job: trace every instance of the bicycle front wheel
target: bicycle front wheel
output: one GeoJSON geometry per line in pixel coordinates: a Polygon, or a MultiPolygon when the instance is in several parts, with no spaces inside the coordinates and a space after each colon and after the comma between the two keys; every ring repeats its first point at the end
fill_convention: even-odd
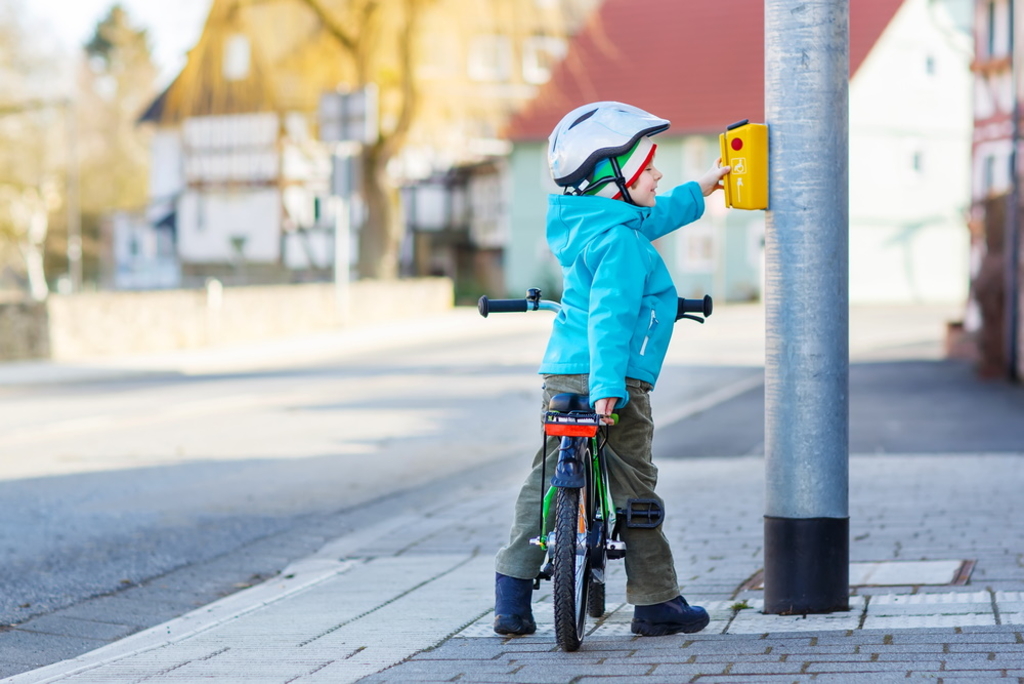
{"type": "Polygon", "coordinates": [[[587,598],[590,581],[590,569],[588,563],[588,546],[589,521],[585,489],[559,488],[557,494],[555,521],[555,538],[553,582],[553,601],[556,638],[558,644],[565,652],[578,650],[584,636],[587,613],[587,598]]]}

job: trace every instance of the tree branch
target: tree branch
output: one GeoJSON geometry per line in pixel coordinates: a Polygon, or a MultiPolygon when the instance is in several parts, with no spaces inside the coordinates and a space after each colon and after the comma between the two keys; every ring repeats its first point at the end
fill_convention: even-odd
{"type": "Polygon", "coordinates": [[[319,0],[300,0],[315,14],[322,25],[340,44],[354,56],[356,56],[357,50],[356,40],[349,34],[342,27],[325,9],[321,4],[319,0]]]}
{"type": "Polygon", "coordinates": [[[390,136],[381,142],[381,151],[384,158],[388,159],[396,154],[404,142],[405,137],[411,127],[418,103],[418,90],[415,83],[415,66],[413,62],[413,53],[420,6],[419,0],[404,0],[405,7],[404,20],[399,41],[400,50],[402,103],[396,125],[390,136]]]}

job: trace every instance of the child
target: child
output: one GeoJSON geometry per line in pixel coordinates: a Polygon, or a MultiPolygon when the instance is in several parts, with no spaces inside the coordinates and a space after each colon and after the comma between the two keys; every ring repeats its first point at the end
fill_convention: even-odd
{"type": "MultiPolygon", "coordinates": [[[[625,508],[629,499],[655,499],[656,472],[651,453],[653,426],[648,395],[656,382],[669,342],[677,309],[677,294],[665,264],[651,241],[701,217],[705,201],[730,169],[716,165],[695,182],[687,183],[656,199],[657,183],[663,176],[652,164],[656,147],[650,137],[669,128],[669,122],[630,105],[600,101],[577,108],[563,118],[549,138],[549,163],[553,179],[566,193],[550,196],[547,217],[547,241],[563,269],[564,284],[561,305],[540,370],[544,377],[543,407],[557,393],[589,394],[595,412],[607,416],[617,411],[620,423],[608,431],[608,462],[611,490],[616,508],[625,508]]],[[[710,620],[704,608],[689,606],[679,592],[671,550],[660,526],[652,529],[622,527],[621,538],[626,545],[627,600],[635,606],[631,629],[634,634],[652,636],[701,631],[710,620]]],[[[536,630],[531,608],[532,583],[544,558],[544,551],[528,542],[537,533],[540,502],[542,451],[538,453],[517,500],[510,540],[496,555],[495,633],[507,635],[529,635],[536,630]]],[[[549,443],[547,472],[552,474],[558,445],[549,443]]]]}

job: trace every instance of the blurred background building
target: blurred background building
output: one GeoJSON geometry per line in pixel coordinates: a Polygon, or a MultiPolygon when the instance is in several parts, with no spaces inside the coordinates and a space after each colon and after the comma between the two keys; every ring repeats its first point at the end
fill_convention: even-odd
{"type": "Polygon", "coordinates": [[[352,265],[363,276],[437,273],[476,282],[500,267],[500,260],[478,262],[465,248],[488,245],[504,200],[500,187],[500,167],[508,146],[498,135],[509,115],[532,97],[566,49],[566,34],[583,19],[593,1],[534,0],[529,10],[493,0],[393,3],[286,0],[255,3],[242,0],[214,0],[204,30],[183,71],[143,114],[141,122],[153,125],[150,200],[145,219],[154,234],[169,230],[177,246],[182,286],[195,286],[212,276],[229,283],[283,282],[329,278],[333,271],[335,218],[332,201],[332,143],[321,129],[324,96],[339,92],[370,93],[371,138],[358,141],[351,220],[355,227],[352,265]],[[405,220],[393,188],[405,187],[405,220]],[[375,253],[364,243],[383,240],[375,253]]]}
{"type": "MultiPolygon", "coordinates": [[[[969,244],[964,218],[969,203],[970,39],[965,22],[958,23],[946,5],[926,0],[864,0],[850,3],[850,293],[852,302],[962,302],[967,295],[969,244]]],[[[606,0],[579,36],[539,97],[516,116],[511,125],[513,183],[512,236],[507,249],[507,290],[521,292],[532,283],[556,284],[557,264],[547,257],[543,231],[544,193],[556,190],[544,171],[545,137],[566,110],[592,99],[622,99],[672,120],[672,127],[658,138],[657,166],[666,175],[660,186],[667,188],[698,176],[718,158],[718,135],[730,123],[744,119],[764,121],[764,35],[762,0],[740,0],[730,3],[664,3],[657,0],[606,0]],[[726,27],[728,39],[707,27],[726,27]]],[[[658,242],[683,296],[711,293],[721,301],[758,300],[762,291],[764,213],[725,209],[721,195],[713,195],[702,220],[658,242]]]]}
{"type": "MultiPolygon", "coordinates": [[[[735,120],[763,120],[763,0],[692,4],[663,0],[214,0],[181,71],[159,89],[147,30],[116,4],[103,16],[82,48],[72,79],[66,79],[18,0],[0,0],[0,294],[44,299],[50,290],[192,288],[213,278],[230,285],[326,281],[335,277],[336,254],[347,254],[355,278],[449,275],[462,302],[480,294],[515,295],[534,285],[557,295],[558,278],[543,241],[544,196],[552,190],[544,159],[545,137],[562,113],[588,100],[613,99],[631,102],[672,120],[672,129],[658,138],[665,188],[698,175],[717,158],[717,134],[735,120]],[[346,250],[336,244],[338,193],[351,194],[344,214],[352,228],[346,250]],[[332,121],[328,110],[361,99],[368,106],[332,121]],[[363,134],[337,133],[361,116],[363,134]]],[[[853,303],[951,302],[963,305],[966,335],[978,338],[986,374],[1021,367],[1020,197],[1017,149],[1020,95],[1015,0],[859,0],[850,3],[850,289],[853,303]]],[[[726,210],[716,195],[701,222],[658,242],[683,295],[710,292],[721,301],[750,301],[761,297],[763,213],[726,210]]]]}
{"type": "Polygon", "coordinates": [[[972,246],[971,281],[968,327],[976,331],[981,373],[987,376],[1024,375],[1024,336],[1021,286],[1022,282],[1021,231],[1021,163],[1020,158],[1021,96],[1021,6],[1014,0],[977,0],[974,5],[974,52],[973,131],[970,222],[972,246]]]}

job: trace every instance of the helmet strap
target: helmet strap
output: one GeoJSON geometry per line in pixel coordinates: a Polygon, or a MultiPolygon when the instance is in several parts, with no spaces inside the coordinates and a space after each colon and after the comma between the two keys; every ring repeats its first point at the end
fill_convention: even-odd
{"type": "Polygon", "coordinates": [[[615,183],[618,187],[624,200],[629,204],[635,205],[628,190],[624,176],[620,165],[616,157],[611,157],[609,160],[615,175],[615,183]]]}
{"type": "Polygon", "coordinates": [[[587,188],[590,184],[588,180],[584,179],[578,186],[565,186],[563,189],[563,194],[567,195],[580,196],[584,195],[587,188]]]}

